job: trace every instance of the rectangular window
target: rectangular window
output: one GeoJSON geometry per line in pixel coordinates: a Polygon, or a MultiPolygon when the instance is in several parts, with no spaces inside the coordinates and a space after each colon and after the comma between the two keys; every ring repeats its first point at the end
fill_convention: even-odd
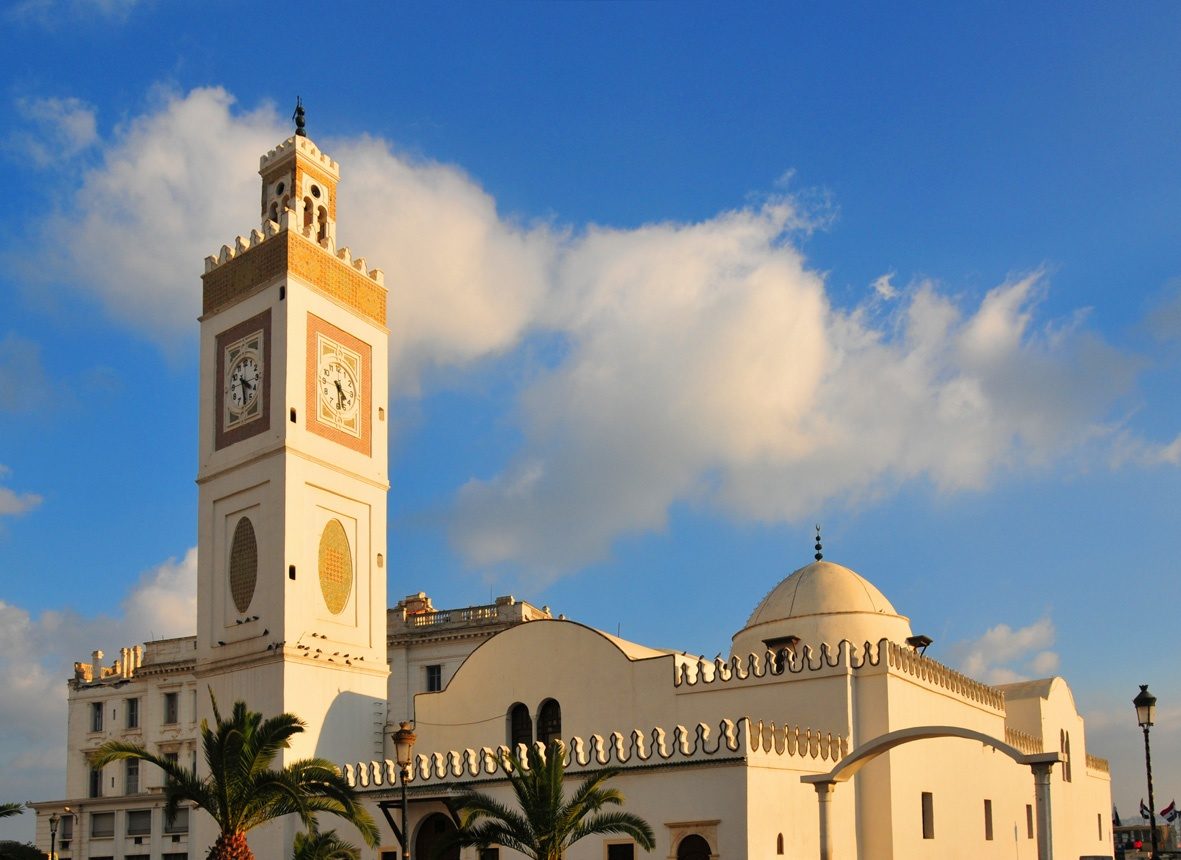
{"type": "Polygon", "coordinates": [[[102,769],[92,768],[89,773],[89,797],[94,798],[102,797],[102,769]]]}
{"type": "Polygon", "coordinates": [[[607,860],[634,860],[635,856],[633,843],[618,844],[608,844],[607,849],[607,860]]]}
{"type": "Polygon", "coordinates": [[[991,799],[984,799],[984,806],[985,840],[992,841],[994,837],[993,830],[993,825],[992,804],[991,799]]]}
{"type": "Polygon", "coordinates": [[[114,834],[114,812],[104,812],[102,813],[91,813],[91,838],[111,838],[114,834]]]}
{"type": "Polygon", "coordinates": [[[167,725],[170,724],[175,724],[179,722],[179,693],[175,692],[169,692],[164,694],[164,712],[163,723],[167,725]]]}
{"type": "Polygon", "coordinates": [[[127,831],[127,835],[132,836],[137,836],[150,835],[152,830],[151,823],[151,809],[145,810],[130,810],[126,812],[127,831]]]}
{"type": "Polygon", "coordinates": [[[479,860],[499,860],[499,848],[488,848],[486,849],[482,849],[479,853],[479,860]]]}
{"type": "Polygon", "coordinates": [[[90,730],[93,732],[101,732],[103,729],[103,703],[99,702],[91,703],[91,725],[90,730]]]}
{"type": "Polygon", "coordinates": [[[426,665],[426,688],[427,692],[436,692],[442,690],[442,665],[426,665]]]}
{"type": "Polygon", "coordinates": [[[189,860],[188,854],[185,852],[175,852],[173,853],[164,853],[162,856],[162,860],[189,860]]]}
{"type": "Polygon", "coordinates": [[[59,834],[60,841],[67,842],[73,838],[74,817],[70,813],[62,816],[60,823],[59,834]]]}
{"type": "Polygon", "coordinates": [[[394,850],[381,849],[379,860],[398,860],[398,852],[394,850]]]}
{"type": "Polygon", "coordinates": [[[139,698],[126,699],[126,729],[135,729],[139,728],[139,698]]]}
{"type": "Polygon", "coordinates": [[[130,759],[125,762],[125,789],[124,794],[131,795],[138,794],[140,789],[139,778],[139,770],[140,762],[136,759],[130,759]]]}
{"type": "Polygon", "coordinates": [[[922,835],[923,839],[934,839],[934,831],[933,794],[930,792],[922,792],[921,799],[922,821],[922,835]]]}
{"type": "Polygon", "coordinates": [[[171,819],[166,819],[164,826],[164,833],[168,834],[187,833],[189,828],[189,809],[182,807],[177,810],[175,816],[171,819]]]}
{"type": "Polygon", "coordinates": [[[1034,821],[1033,806],[1026,804],[1027,839],[1034,839],[1034,821]]]}
{"type": "Polygon", "coordinates": [[[1103,839],[1103,814],[1098,812],[1097,817],[1098,837],[1099,841],[1103,839]]]}

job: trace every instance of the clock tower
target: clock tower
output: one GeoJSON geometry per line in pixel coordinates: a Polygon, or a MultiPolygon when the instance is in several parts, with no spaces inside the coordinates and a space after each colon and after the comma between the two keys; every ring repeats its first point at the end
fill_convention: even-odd
{"type": "MultiPolygon", "coordinates": [[[[296,134],[261,157],[261,225],[205,261],[200,329],[199,538],[197,673],[226,711],[238,698],[266,716],[291,711],[308,725],[283,755],[287,761],[316,755],[340,763],[381,757],[386,703],[386,549],[388,337],[384,275],[336,244],[338,165],[304,135],[301,111],[296,134]]],[[[198,713],[210,715],[208,695],[198,694],[198,713]]]]}

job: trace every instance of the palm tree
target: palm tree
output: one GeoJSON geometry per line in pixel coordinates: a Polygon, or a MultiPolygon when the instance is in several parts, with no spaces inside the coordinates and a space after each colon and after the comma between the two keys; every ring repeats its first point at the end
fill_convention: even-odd
{"type": "Polygon", "coordinates": [[[5,803],[0,803],[0,818],[4,818],[16,815],[22,814],[24,810],[24,804],[17,802],[7,802],[5,803]]]}
{"type": "Polygon", "coordinates": [[[621,771],[616,767],[592,772],[578,785],[568,801],[564,800],[565,750],[561,742],[552,742],[545,753],[535,745],[528,748],[526,765],[514,754],[506,753],[503,760],[518,808],[514,809],[481,792],[468,790],[458,794],[452,803],[460,817],[460,828],[452,840],[460,845],[484,848],[499,846],[514,850],[536,860],[561,860],[568,847],[585,837],[598,834],[625,834],[647,851],[654,847],[654,834],[648,823],[638,816],[622,811],[602,811],[605,807],[622,805],[625,797],[616,789],[603,787],[605,783],[621,771]]]}
{"type": "Polygon", "coordinates": [[[337,768],[326,759],[314,758],[296,761],[277,771],[269,767],[281,749],[288,748],[290,738],[304,730],[304,723],[289,713],[264,720],[260,713],[249,711],[243,701],[236,702],[229,720],[223,719],[211,690],[215,726],[211,728],[204,719],[200,727],[208,776],[198,778],[195,765],[186,769],[174,761],[151,753],[140,745],[115,741],[106,743],[91,755],[92,766],[99,767],[114,761],[132,759],[147,761],[166,773],[166,817],[175,816],[181,802],[189,801],[212,815],[221,833],[207,855],[208,860],[254,860],[245,833],[261,824],[288,814],[298,814],[307,828],[315,830],[315,813],[328,812],[351,822],[369,845],[376,847],[379,842],[377,827],[337,768]]]}
{"type": "Polygon", "coordinates": [[[297,833],[294,839],[292,860],[359,860],[359,851],[355,846],[339,838],[334,830],[320,832],[313,829],[305,833],[297,833]]]}

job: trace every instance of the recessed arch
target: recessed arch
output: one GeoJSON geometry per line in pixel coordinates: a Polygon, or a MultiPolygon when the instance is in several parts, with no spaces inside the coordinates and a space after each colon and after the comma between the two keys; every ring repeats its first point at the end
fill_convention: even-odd
{"type": "Polygon", "coordinates": [[[561,740],[562,732],[562,722],[561,707],[557,700],[551,698],[543,701],[538,710],[537,725],[537,741],[548,746],[551,741],[561,740]]]}
{"type": "Polygon", "coordinates": [[[510,708],[507,715],[507,735],[510,748],[515,752],[519,745],[530,745],[533,740],[533,728],[532,719],[528,708],[524,703],[516,702],[510,708]]]}
{"type": "Polygon", "coordinates": [[[712,850],[707,840],[699,834],[690,834],[682,838],[677,847],[676,860],[711,860],[712,850]]]}

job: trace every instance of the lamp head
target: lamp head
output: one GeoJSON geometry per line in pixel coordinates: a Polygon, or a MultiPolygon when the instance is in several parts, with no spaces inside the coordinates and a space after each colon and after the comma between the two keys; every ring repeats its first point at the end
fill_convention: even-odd
{"type": "Polygon", "coordinates": [[[404,771],[410,768],[412,752],[416,739],[412,723],[404,721],[400,723],[400,729],[394,733],[394,740],[396,751],[396,762],[404,771]]]}
{"type": "Polygon", "coordinates": [[[1153,725],[1155,720],[1155,715],[1156,697],[1151,694],[1148,690],[1148,685],[1140,685],[1140,691],[1133,701],[1136,710],[1138,723],[1140,727],[1145,728],[1153,725]]]}

